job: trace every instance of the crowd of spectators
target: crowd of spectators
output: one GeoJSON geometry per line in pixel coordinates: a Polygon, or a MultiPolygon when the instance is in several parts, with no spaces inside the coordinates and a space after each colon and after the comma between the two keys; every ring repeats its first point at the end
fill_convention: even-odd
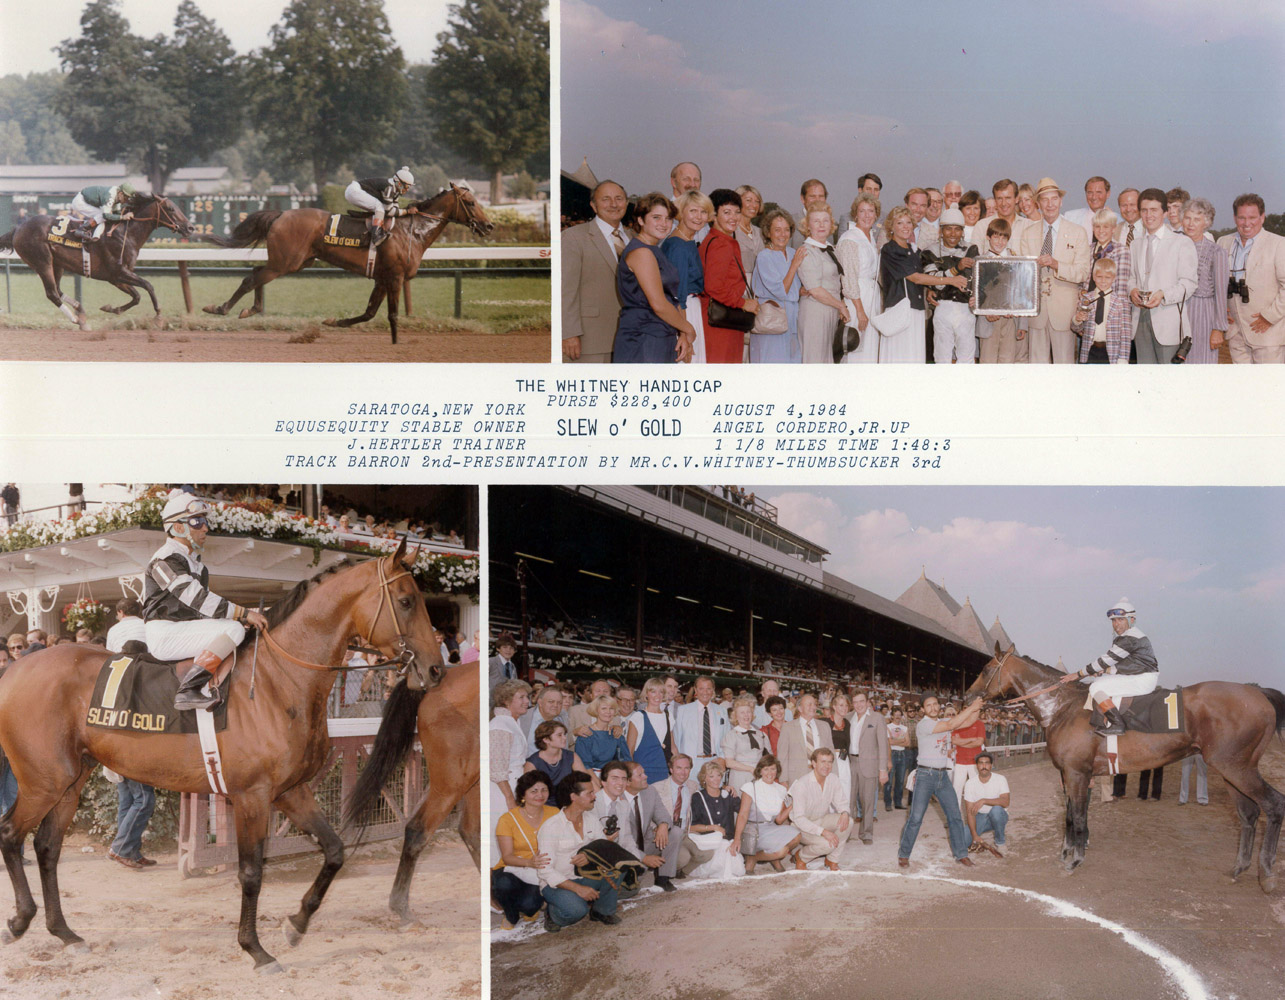
{"type": "Polygon", "coordinates": [[[563,231],[563,354],[568,361],[611,361],[625,339],[653,344],[651,354],[613,360],[726,363],[1217,363],[1224,346],[1233,363],[1285,363],[1285,239],[1263,229],[1267,206],[1257,194],[1241,194],[1230,207],[1236,229],[1215,242],[1209,232],[1217,213],[1211,202],[1180,187],[1125,187],[1111,204],[1112,184],[1103,176],[1084,182],[1084,206],[1063,213],[1065,190],[1050,176],[1031,186],[1005,177],[993,183],[989,197],[958,182],[912,187],[890,208],[878,174],[862,174],[848,212],[842,215],[825,182],[811,177],[800,185],[797,206],[767,202],[753,184],[702,192],[702,173],[694,162],[682,162],[671,170],[668,194],[656,191],[632,200],[615,181],[601,181],[592,194],[593,219],[563,231]],[[1041,296],[1037,313],[979,311],[973,270],[979,257],[1036,258],[1041,296]],[[647,294],[629,296],[642,279],[647,294]]]}
{"type": "MultiPolygon", "coordinates": [[[[630,884],[602,877],[603,840],[623,849],[617,856],[668,893],[683,878],[734,878],[766,865],[776,872],[818,864],[834,870],[850,835],[871,844],[875,812],[904,809],[908,778],[916,769],[916,727],[928,702],[937,711],[936,695],[914,696],[884,684],[875,689],[844,683],[792,686],[788,691],[769,678],[753,690],[703,675],[685,689],[675,675],[652,675],[636,687],[608,678],[529,684],[513,675],[516,639],[503,632],[492,666],[489,781],[492,807],[492,904],[507,928],[544,913],[544,927],[553,933],[587,915],[604,923],[617,923],[616,904],[638,890],[630,884]]],[[[978,720],[977,706],[959,720],[958,745],[950,749],[953,795],[960,796],[966,780],[978,777],[977,756],[1022,731],[1033,739],[1043,738],[1025,711],[991,707],[978,720]]],[[[1003,830],[992,821],[975,824],[972,810],[968,827],[974,841],[991,828],[1002,846],[1003,830]]],[[[941,716],[950,720],[965,707],[942,696],[941,716]]]]}

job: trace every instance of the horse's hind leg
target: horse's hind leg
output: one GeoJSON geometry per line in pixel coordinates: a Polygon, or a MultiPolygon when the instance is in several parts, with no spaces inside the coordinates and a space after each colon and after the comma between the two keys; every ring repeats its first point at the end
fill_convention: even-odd
{"type": "Polygon", "coordinates": [[[327,890],[344,861],[344,844],[318,806],[311,790],[306,784],[301,784],[277,799],[275,805],[284,812],[297,827],[317,840],[323,850],[324,862],[314,882],[303,899],[299,911],[283,923],[283,930],[290,945],[297,945],[308,928],[311,917],[320,906],[327,890]]]}
{"type": "Polygon", "coordinates": [[[0,850],[14,889],[15,912],[0,935],[0,941],[8,943],[19,938],[26,932],[37,909],[24,869],[20,852],[27,834],[38,828],[36,849],[47,911],[52,906],[57,915],[56,921],[47,913],[48,928],[68,943],[81,940],[66,930],[61,914],[55,868],[63,832],[71,820],[86,774],[73,772],[69,761],[68,770],[37,775],[41,787],[33,791],[31,775],[19,774],[18,798],[0,821],[0,850]],[[51,834],[55,826],[58,832],[55,840],[51,834]],[[49,852],[52,844],[53,850],[52,861],[49,852]],[[59,932],[65,930],[70,939],[59,932]]]}
{"type": "Polygon", "coordinates": [[[1237,858],[1231,876],[1233,881],[1250,868],[1257,821],[1261,809],[1256,802],[1237,788],[1232,787],[1236,800],[1237,811],[1241,822],[1241,831],[1237,858]]]}
{"type": "Polygon", "coordinates": [[[62,269],[56,260],[50,260],[48,272],[42,268],[33,267],[40,275],[47,299],[82,330],[88,330],[87,318],[80,302],[60,292],[62,269]]]}
{"type": "Polygon", "coordinates": [[[370,320],[375,316],[386,294],[386,290],[381,284],[377,283],[370,297],[366,311],[359,316],[344,319],[326,320],[324,325],[338,327],[347,327],[370,320]]]}
{"type": "Polygon", "coordinates": [[[57,875],[57,867],[66,830],[73,820],[79,801],[81,789],[88,777],[89,769],[84,768],[72,787],[68,788],[55,806],[45,817],[38,828],[34,843],[42,885],[47,929],[67,946],[81,945],[84,940],[69,929],[62,912],[57,875]]]}
{"type": "Polygon", "coordinates": [[[240,298],[252,290],[256,292],[256,306],[252,309],[244,310],[239,318],[245,318],[261,310],[262,299],[258,290],[264,285],[281,276],[285,271],[276,270],[270,264],[255,268],[243,280],[230,298],[221,306],[204,306],[204,312],[217,315],[226,315],[240,298]]]}
{"type": "Polygon", "coordinates": [[[474,785],[465,796],[461,810],[459,832],[475,864],[480,870],[481,862],[481,822],[480,783],[474,785]]]}
{"type": "Polygon", "coordinates": [[[256,971],[278,972],[282,969],[260,943],[257,930],[257,907],[262,884],[264,854],[268,830],[269,805],[266,797],[247,792],[233,798],[238,856],[238,878],[242,888],[242,905],[238,930],[238,943],[254,959],[256,971]]]}
{"type": "Polygon", "coordinates": [[[117,306],[112,306],[104,304],[100,307],[102,311],[115,314],[121,314],[139,303],[140,297],[134,287],[122,281],[115,281],[111,283],[118,289],[124,292],[130,296],[130,302],[117,306]]]}
{"type": "Polygon", "coordinates": [[[24,869],[20,852],[27,833],[38,823],[40,817],[31,817],[25,806],[23,791],[19,788],[18,798],[0,823],[0,853],[3,857],[14,890],[15,912],[0,935],[0,942],[10,943],[23,935],[34,917],[37,909],[24,869]]]}

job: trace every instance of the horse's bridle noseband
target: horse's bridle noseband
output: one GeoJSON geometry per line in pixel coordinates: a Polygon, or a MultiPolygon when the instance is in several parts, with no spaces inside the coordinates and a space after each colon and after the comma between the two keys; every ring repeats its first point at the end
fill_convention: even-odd
{"type": "Polygon", "coordinates": [[[419,664],[415,652],[411,648],[406,635],[401,629],[395,613],[391,584],[404,577],[412,576],[412,570],[404,570],[392,576],[388,576],[382,558],[377,561],[380,585],[379,600],[375,614],[371,620],[370,629],[373,633],[378,623],[386,603],[396,636],[397,655],[374,666],[383,666],[394,663],[400,663],[399,673],[404,674],[413,669],[421,684],[427,686],[428,679],[419,664]]]}
{"type": "MultiPolygon", "coordinates": [[[[135,217],[132,221],[152,221],[180,233],[184,230],[178,223],[176,218],[164,207],[168,205],[177,212],[177,208],[165,198],[155,198],[152,205],[156,210],[156,215],[152,217],[135,217]]],[[[191,227],[189,222],[188,226],[189,232],[191,227]]]]}

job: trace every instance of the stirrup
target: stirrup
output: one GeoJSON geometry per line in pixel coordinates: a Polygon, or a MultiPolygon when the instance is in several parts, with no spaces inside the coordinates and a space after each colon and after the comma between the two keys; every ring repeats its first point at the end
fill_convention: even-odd
{"type": "Polygon", "coordinates": [[[204,668],[193,667],[185,677],[176,693],[174,704],[175,709],[179,711],[210,709],[218,705],[222,700],[217,688],[213,686],[214,676],[204,668]],[[211,686],[210,693],[206,694],[201,690],[208,682],[211,686]]]}

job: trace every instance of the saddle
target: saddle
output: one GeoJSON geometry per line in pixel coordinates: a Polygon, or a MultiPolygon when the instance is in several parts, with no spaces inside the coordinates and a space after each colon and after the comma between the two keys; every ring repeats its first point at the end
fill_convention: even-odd
{"type": "MultiPolygon", "coordinates": [[[[158,660],[142,650],[110,654],[105,658],[96,680],[87,715],[87,726],[140,733],[191,734],[197,733],[196,712],[179,712],[173,706],[181,675],[192,665],[191,659],[177,662],[158,660]]],[[[227,696],[232,676],[230,672],[219,687],[224,700],[214,710],[215,731],[223,731],[227,725],[227,696]]]]}
{"type": "MultiPolygon", "coordinates": [[[[1145,695],[1122,698],[1118,707],[1128,730],[1152,734],[1166,734],[1185,731],[1185,711],[1182,687],[1170,688],[1157,687],[1153,692],[1145,695]]],[[[1103,715],[1095,704],[1091,710],[1090,726],[1096,728],[1104,724],[1103,715]]]]}

